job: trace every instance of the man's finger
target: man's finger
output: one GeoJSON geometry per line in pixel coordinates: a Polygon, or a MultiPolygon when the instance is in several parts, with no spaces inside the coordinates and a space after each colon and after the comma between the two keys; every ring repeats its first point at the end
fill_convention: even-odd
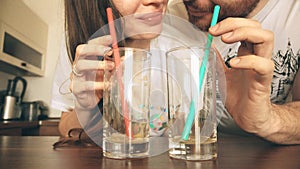
{"type": "Polygon", "coordinates": [[[261,26],[259,22],[255,20],[248,19],[242,18],[232,18],[230,17],[218,23],[214,26],[209,29],[209,32],[214,36],[219,36],[221,35],[232,31],[243,27],[252,27],[257,29],[261,29],[261,26]]]}
{"type": "Polygon", "coordinates": [[[257,73],[262,76],[264,75],[268,75],[273,74],[274,68],[274,64],[272,60],[257,56],[253,55],[248,55],[246,56],[238,57],[231,59],[229,63],[230,63],[231,67],[235,69],[246,69],[255,71],[257,73]]]}

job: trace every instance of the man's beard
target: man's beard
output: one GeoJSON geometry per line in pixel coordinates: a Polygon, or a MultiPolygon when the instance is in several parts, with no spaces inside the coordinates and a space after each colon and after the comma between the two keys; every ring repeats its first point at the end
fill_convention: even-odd
{"type": "MultiPolygon", "coordinates": [[[[219,21],[223,20],[228,17],[247,17],[249,13],[253,11],[257,5],[260,0],[245,0],[235,1],[235,3],[234,3],[229,4],[228,2],[227,4],[225,0],[223,2],[219,4],[221,7],[221,11],[219,17],[219,21]]],[[[188,12],[189,20],[189,21],[201,30],[203,31],[207,31],[210,26],[211,16],[212,18],[213,9],[216,4],[213,3],[207,4],[205,6],[201,4],[197,4],[197,0],[192,0],[190,1],[184,1],[187,10],[188,10],[188,6],[192,7],[193,9],[198,10],[201,12],[208,12],[210,15],[198,17],[199,16],[195,16],[188,12]]]]}

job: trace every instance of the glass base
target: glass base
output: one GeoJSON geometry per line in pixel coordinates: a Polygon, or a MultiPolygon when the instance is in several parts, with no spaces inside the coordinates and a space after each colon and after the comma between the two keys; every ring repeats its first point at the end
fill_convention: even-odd
{"type": "Polygon", "coordinates": [[[117,138],[119,139],[113,138],[115,139],[109,138],[105,138],[103,141],[103,153],[104,157],[106,157],[116,159],[136,158],[142,158],[149,157],[149,139],[147,138],[139,138],[131,139],[125,138],[127,139],[123,139],[117,138]]]}
{"type": "Polygon", "coordinates": [[[181,139],[175,138],[174,139],[170,139],[170,145],[169,156],[172,158],[184,160],[195,161],[197,161],[212,160],[217,158],[217,141],[214,137],[214,139],[208,138],[202,138],[206,140],[205,141],[201,143],[197,147],[194,140],[182,141],[178,141],[181,139]]]}

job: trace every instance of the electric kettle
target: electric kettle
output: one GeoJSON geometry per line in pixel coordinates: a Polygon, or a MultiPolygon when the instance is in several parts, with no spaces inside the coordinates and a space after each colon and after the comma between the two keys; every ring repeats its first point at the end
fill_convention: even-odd
{"type": "Polygon", "coordinates": [[[8,80],[8,83],[5,96],[4,97],[4,102],[2,111],[1,116],[0,118],[3,120],[16,120],[20,119],[21,115],[21,103],[24,96],[26,90],[27,84],[26,80],[21,77],[17,76],[12,80],[8,80]],[[20,93],[16,92],[16,88],[19,81],[20,82],[22,83],[22,89],[20,93]]]}

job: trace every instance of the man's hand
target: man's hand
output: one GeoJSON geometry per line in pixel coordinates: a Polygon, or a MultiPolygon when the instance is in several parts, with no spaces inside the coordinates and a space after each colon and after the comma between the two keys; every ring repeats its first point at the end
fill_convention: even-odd
{"type": "MultiPolygon", "coordinates": [[[[229,43],[241,42],[238,53],[238,57],[234,58],[230,60],[230,65],[233,69],[227,69],[225,73],[227,82],[227,92],[226,107],[228,111],[232,116],[236,123],[243,129],[248,132],[258,134],[262,136],[269,129],[272,115],[270,97],[271,84],[274,70],[274,64],[271,59],[272,57],[274,36],[272,32],[262,29],[261,25],[257,21],[241,18],[227,18],[208,30],[214,36],[221,36],[223,42],[231,44],[229,43]]],[[[277,123],[274,120],[273,123],[277,123]]]]}

